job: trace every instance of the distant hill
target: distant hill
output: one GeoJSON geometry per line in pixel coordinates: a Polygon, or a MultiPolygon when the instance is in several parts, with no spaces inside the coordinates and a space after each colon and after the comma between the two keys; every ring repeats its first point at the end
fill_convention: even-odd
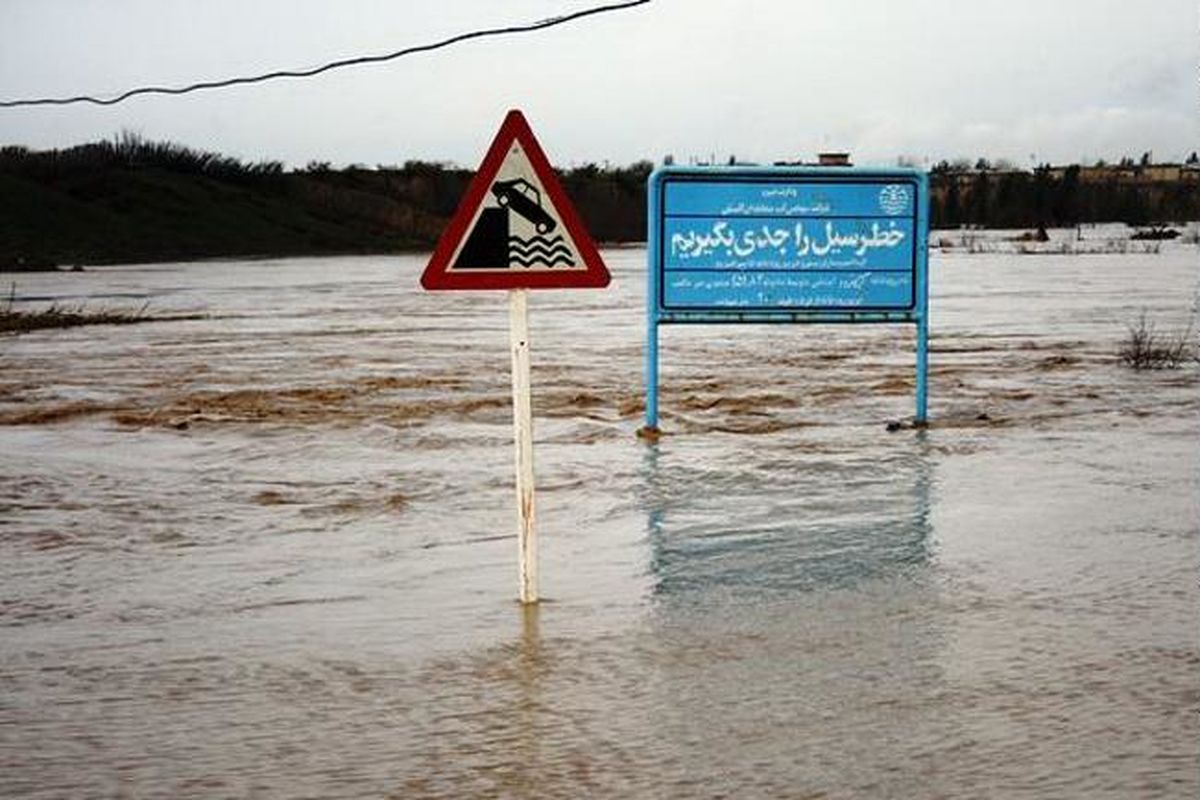
{"type": "MultiPolygon", "coordinates": [[[[117,140],[52,151],[34,151],[16,147],[0,148],[0,269],[34,269],[57,265],[151,262],[210,258],[349,253],[385,253],[432,248],[465,190],[472,172],[415,161],[396,168],[334,170],[316,163],[303,170],[286,171],[276,162],[251,164],[175,144],[151,143],[128,135],[117,140]]],[[[614,241],[644,238],[644,181],[652,166],[647,163],[619,171],[587,167],[560,174],[565,186],[597,240],[614,241]]]]}

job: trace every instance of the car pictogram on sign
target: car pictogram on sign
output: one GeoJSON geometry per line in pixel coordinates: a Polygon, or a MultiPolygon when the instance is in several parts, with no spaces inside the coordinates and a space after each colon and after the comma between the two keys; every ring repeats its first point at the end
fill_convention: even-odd
{"type": "Polygon", "coordinates": [[[534,225],[537,231],[543,234],[553,230],[557,223],[541,206],[541,196],[539,191],[527,181],[521,178],[507,181],[498,181],[491,187],[491,191],[499,204],[510,208],[534,225]]]}

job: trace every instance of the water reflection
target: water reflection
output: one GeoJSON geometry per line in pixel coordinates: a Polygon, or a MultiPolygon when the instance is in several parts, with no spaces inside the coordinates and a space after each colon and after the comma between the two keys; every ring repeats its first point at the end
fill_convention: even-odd
{"type": "Polygon", "coordinates": [[[649,678],[656,716],[654,739],[681,742],[667,780],[679,794],[750,794],[756,796],[821,796],[833,787],[849,796],[929,796],[937,793],[936,764],[962,737],[961,721],[939,699],[946,691],[944,662],[948,633],[936,576],[930,508],[935,476],[927,443],[919,436],[865,446],[860,442],[750,444],[758,453],[731,452],[730,443],[663,442],[645,453],[643,467],[650,570],[653,576],[651,632],[661,651],[649,678]]]}
{"type": "Polygon", "coordinates": [[[543,656],[539,617],[539,606],[535,604],[521,604],[521,634],[516,655],[515,678],[517,692],[516,735],[514,745],[514,785],[522,790],[519,794],[533,796],[544,772],[538,731],[541,730],[544,704],[541,694],[541,686],[546,666],[543,656]]]}
{"type": "Polygon", "coordinates": [[[923,432],[881,458],[879,450],[817,455],[787,453],[715,463],[710,455],[702,459],[684,449],[666,453],[659,442],[646,447],[642,468],[654,594],[660,599],[705,592],[766,593],[852,586],[864,580],[895,574],[926,565],[930,560],[932,462],[923,432]]]}

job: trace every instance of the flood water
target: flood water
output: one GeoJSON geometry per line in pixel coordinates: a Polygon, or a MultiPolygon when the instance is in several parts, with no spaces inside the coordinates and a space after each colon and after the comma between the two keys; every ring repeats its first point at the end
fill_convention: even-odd
{"type": "Polygon", "coordinates": [[[425,257],[363,257],[98,268],[81,273],[14,276],[18,304],[83,303],[203,317],[0,337],[0,795],[7,797],[801,797],[1196,797],[1200,789],[1200,368],[1136,373],[1117,361],[1118,344],[1143,309],[1162,333],[1184,328],[1200,282],[1200,249],[1172,242],[1156,253],[1078,255],[932,254],[930,429],[887,432],[885,423],[912,417],[914,331],[904,326],[683,326],[662,328],[662,441],[650,446],[634,436],[642,418],[643,249],[606,250],[614,281],[609,290],[533,293],[531,308],[542,605],[526,611],[518,604],[507,307],[503,293],[423,293],[417,284],[425,257]]]}

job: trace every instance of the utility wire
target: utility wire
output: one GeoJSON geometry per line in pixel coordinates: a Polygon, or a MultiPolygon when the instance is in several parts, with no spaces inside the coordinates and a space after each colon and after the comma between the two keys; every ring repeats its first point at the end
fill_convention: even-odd
{"type": "Polygon", "coordinates": [[[337,69],[353,66],[386,62],[408,55],[436,50],[474,39],[538,31],[594,15],[623,10],[648,3],[651,0],[628,0],[628,1],[593,7],[572,13],[548,18],[529,24],[473,31],[428,44],[415,46],[389,53],[338,60],[307,70],[281,70],[253,76],[246,76],[214,81],[200,82],[180,87],[149,86],[132,89],[112,98],[101,98],[89,96],[0,100],[0,108],[8,108],[51,105],[56,106],[84,103],[102,106],[115,105],[136,96],[152,94],[181,95],[196,91],[259,83],[282,78],[307,78],[337,69]]]}

